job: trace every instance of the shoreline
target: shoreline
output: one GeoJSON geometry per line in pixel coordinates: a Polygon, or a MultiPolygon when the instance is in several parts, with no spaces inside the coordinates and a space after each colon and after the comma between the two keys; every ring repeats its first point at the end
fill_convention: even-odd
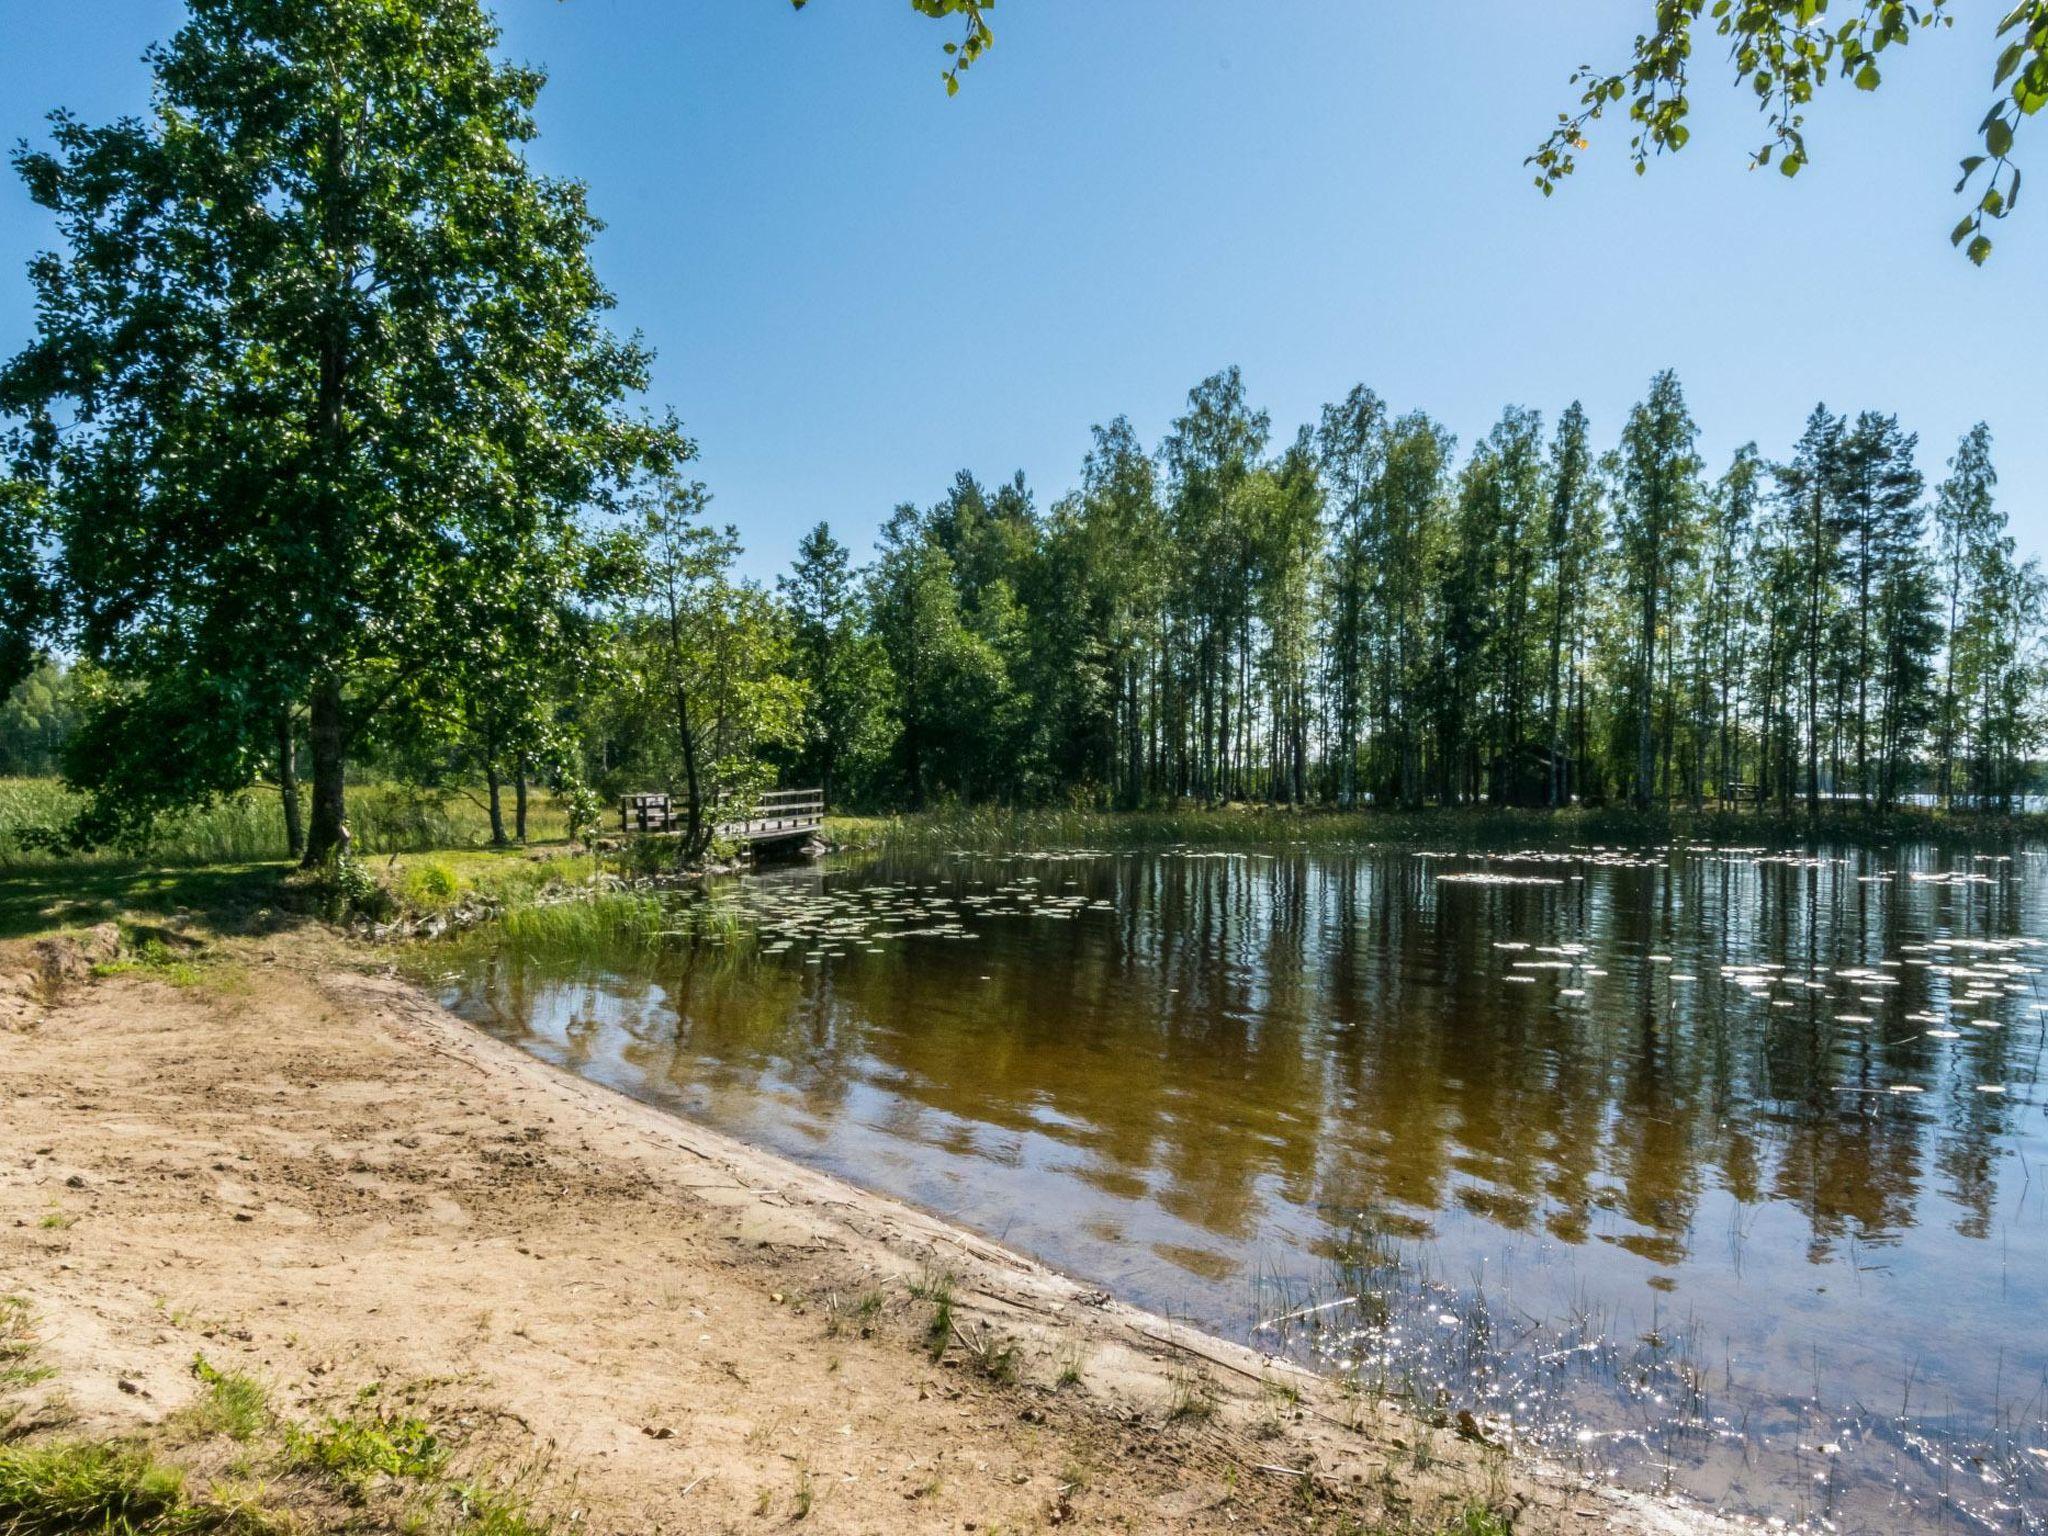
{"type": "Polygon", "coordinates": [[[320,1412],[367,1380],[423,1379],[422,1399],[475,1425],[478,1456],[552,1455],[590,1530],[740,1529],[783,1500],[796,1460],[806,1518],[820,1529],[1442,1530],[1478,1506],[1510,1514],[1514,1531],[1610,1529],[1668,1533],[1737,1529],[1694,1507],[1590,1484],[1505,1449],[1489,1428],[1348,1398],[1328,1379],[1122,1303],[962,1227],[588,1081],[474,1029],[396,976],[363,974],[360,950],[306,930],[222,945],[200,985],[173,987],[144,973],[77,981],[0,1035],[0,1072],[19,1112],[0,1131],[0,1164],[15,1211],[76,1208],[75,1225],[0,1228],[9,1286],[28,1295],[77,1429],[153,1434],[192,1397],[192,1353],[270,1379],[301,1411],[320,1412]],[[942,1303],[948,1334],[929,1348],[942,1303]]]}

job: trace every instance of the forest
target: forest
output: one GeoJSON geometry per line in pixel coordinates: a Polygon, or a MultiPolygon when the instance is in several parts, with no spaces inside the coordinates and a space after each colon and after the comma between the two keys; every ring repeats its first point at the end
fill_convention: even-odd
{"type": "MultiPolygon", "coordinates": [[[[1148,449],[1124,417],[1096,427],[1077,485],[1042,507],[1021,474],[987,485],[965,470],[932,504],[896,507],[864,565],[820,522],[772,589],[738,576],[739,531],[714,521],[705,487],[671,477],[642,485],[610,520],[586,520],[587,555],[614,568],[614,590],[528,619],[577,638],[550,666],[500,666],[446,707],[408,710],[406,736],[378,740],[365,766],[415,783],[485,785],[500,838],[522,836],[527,785],[696,789],[706,818],[774,783],[819,784],[840,808],[914,808],[941,801],[1122,807],[1255,801],[1296,805],[1857,804],[1890,810],[1910,796],[2011,810],[2031,783],[2043,708],[2042,575],[2006,532],[1986,428],[1966,435],[1931,488],[1916,467],[1917,439],[1890,414],[1816,409],[1781,460],[1746,444],[1716,476],[1702,464],[1678,379],[1663,373],[1605,446],[1575,403],[1555,418],[1514,406],[1463,456],[1443,424],[1356,387],[1280,446],[1234,368],[1198,383],[1161,443],[1148,449]]],[[[44,664],[0,710],[0,773],[45,773],[95,742],[89,720],[125,693],[113,674],[44,664]]],[[[304,744],[288,719],[269,781],[295,779],[304,744]]]]}
{"type": "Polygon", "coordinates": [[[1929,486],[1915,434],[1883,410],[1814,410],[1794,440],[1707,466],[1676,375],[1661,372],[1620,423],[1514,406],[1464,450],[1441,422],[1357,386],[1286,437],[1229,367],[1198,383],[1155,445],[1120,417],[1095,428],[1075,486],[1047,500],[1021,478],[956,481],[889,514],[865,563],[821,522],[773,586],[740,576],[741,532],[717,518],[678,417],[647,402],[652,354],[611,329],[584,186],[528,163],[542,74],[495,58],[496,24],[470,0],[304,28],[247,0],[194,0],[187,25],[151,52],[154,115],[94,126],[60,110],[13,164],[57,240],[29,269],[36,332],[0,376],[0,773],[62,772],[86,807],[46,839],[71,848],[143,840],[161,815],[268,785],[281,794],[289,844],[316,863],[346,844],[346,787],[370,775],[481,791],[498,841],[522,836],[527,789],[545,782],[591,826],[613,792],[669,788],[690,808],[685,852],[769,784],[822,786],[836,808],[1008,805],[1773,805],[2019,807],[2042,732],[2042,576],[2005,531],[1988,429],[1973,429],[1929,486]]]}

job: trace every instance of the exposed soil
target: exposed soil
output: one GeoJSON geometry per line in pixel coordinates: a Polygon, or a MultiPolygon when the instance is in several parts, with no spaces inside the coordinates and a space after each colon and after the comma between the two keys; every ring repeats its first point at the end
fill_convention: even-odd
{"type": "Polygon", "coordinates": [[[473,1031],[334,936],[307,929],[230,941],[168,983],[163,969],[94,977],[108,934],[77,950],[0,955],[0,1290],[28,1298],[70,1435],[148,1434],[194,1396],[193,1354],[264,1381],[282,1412],[332,1412],[370,1384],[402,1385],[481,1462],[541,1467],[541,1508],[600,1532],[762,1531],[797,1519],[821,1531],[1432,1531],[1477,1504],[1510,1513],[1515,1531],[1706,1530],[1704,1516],[1574,1484],[1507,1452],[1485,1425],[1423,1419],[1347,1398],[1324,1381],[1112,1301],[982,1238],[583,1082],[473,1031]],[[936,1362],[926,1345],[942,1277],[950,1277],[954,1325],[936,1362]]]}

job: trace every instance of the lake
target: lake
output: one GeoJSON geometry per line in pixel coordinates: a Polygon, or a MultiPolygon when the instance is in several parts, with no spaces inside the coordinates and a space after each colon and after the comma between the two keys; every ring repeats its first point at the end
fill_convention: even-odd
{"type": "Polygon", "coordinates": [[[2040,1075],[2047,1017],[2048,850],[1559,849],[1515,854],[1358,847],[859,859],[743,878],[663,919],[664,939],[575,951],[475,938],[421,956],[446,1004],[496,1035],[595,1080],[957,1220],[1136,1301],[1432,1408],[1494,1416],[1528,1447],[1633,1486],[1674,1490],[1727,1509],[1843,1530],[2038,1529],[2048,1522],[2048,1145],[2040,1075]]]}

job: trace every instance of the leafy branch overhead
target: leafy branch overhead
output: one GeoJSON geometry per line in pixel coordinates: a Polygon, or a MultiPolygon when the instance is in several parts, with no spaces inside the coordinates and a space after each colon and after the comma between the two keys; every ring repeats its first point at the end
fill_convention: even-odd
{"type": "MultiPolygon", "coordinates": [[[[963,36],[958,42],[949,41],[944,44],[944,52],[953,62],[943,73],[947,95],[958,94],[959,75],[973,64],[994,40],[985,16],[996,0],[909,0],[916,12],[935,19],[962,18],[963,36]]],[[[809,0],[791,0],[793,7],[801,11],[809,0]]]]}
{"type": "MultiPolygon", "coordinates": [[[[1654,27],[1636,38],[1632,60],[1621,73],[1604,73],[1582,64],[1571,80],[1582,89],[1579,111],[1560,114],[1558,125],[1528,162],[1537,169],[1536,185],[1547,195],[1573,170],[1591,124],[1624,101],[1635,129],[1630,152],[1639,175],[1651,154],[1682,149],[1690,138],[1688,86],[1696,31],[1706,27],[1726,41],[1737,83],[1752,89],[1768,122],[1768,138],[1752,157],[1752,167],[1776,164],[1783,175],[1795,176],[1808,162],[1804,117],[1816,91],[1833,79],[1845,79],[1861,90],[1875,90],[1881,82],[1880,58],[1888,48],[1906,46],[1915,32],[1954,25],[1951,0],[1849,0],[1855,12],[1837,24],[1823,0],[1657,0],[1654,27]]],[[[1982,150],[1963,159],[1957,193],[1980,186],[1973,205],[1951,233],[1951,241],[1981,265],[1992,249],[1986,221],[2004,218],[2016,204],[2022,175],[2010,156],[2020,123],[2048,101],[2048,0],[2021,0],[1998,23],[1999,51],[1993,72],[1994,100],[1978,126],[1982,150]]]]}

